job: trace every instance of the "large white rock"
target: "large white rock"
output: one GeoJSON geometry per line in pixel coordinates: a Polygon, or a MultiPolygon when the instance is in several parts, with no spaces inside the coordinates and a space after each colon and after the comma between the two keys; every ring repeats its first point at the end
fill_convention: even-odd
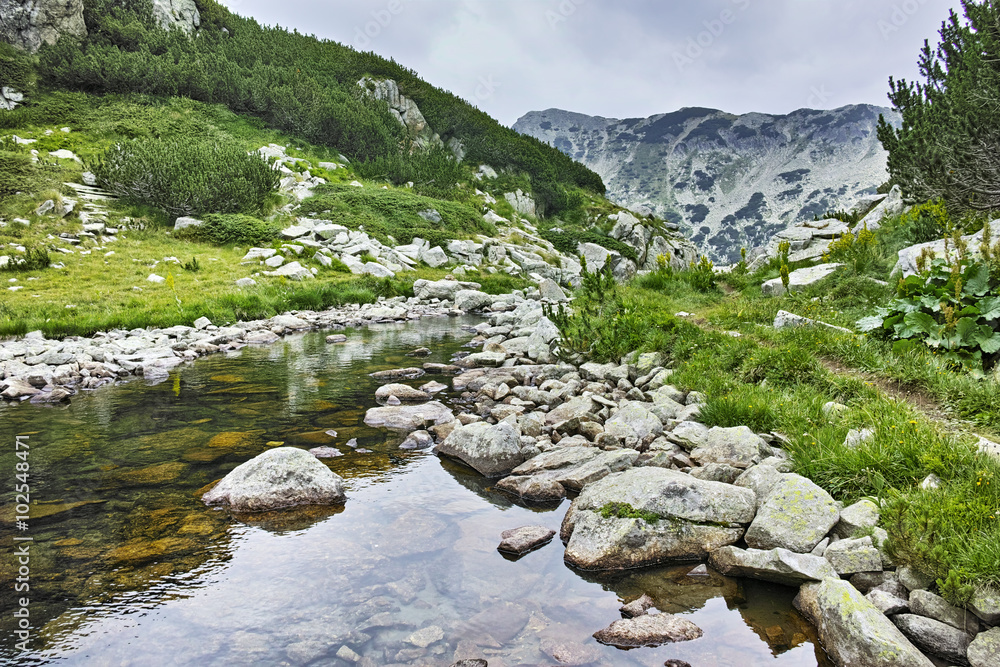
{"type": "Polygon", "coordinates": [[[884,218],[893,216],[903,212],[906,206],[903,200],[901,189],[899,185],[894,185],[888,196],[870,212],[856,225],[855,230],[856,236],[862,229],[866,228],[872,231],[879,229],[884,218]]]}
{"type": "Polygon", "coordinates": [[[406,405],[372,408],[367,411],[364,422],[370,426],[410,432],[422,429],[429,426],[454,422],[454,413],[448,408],[437,400],[421,405],[406,405]]]}
{"type": "Polygon", "coordinates": [[[767,550],[780,547],[799,553],[807,553],[813,550],[839,520],[839,510],[837,504],[829,494],[810,480],[797,474],[788,473],[781,476],[781,480],[772,486],[767,497],[761,505],[745,536],[747,544],[752,548],[767,550]]]}
{"type": "Polygon", "coordinates": [[[250,512],[263,511],[298,505],[322,505],[343,503],[345,499],[343,480],[306,450],[289,447],[281,447],[267,451],[235,468],[201,498],[207,505],[222,504],[237,512],[250,512]]]}
{"type": "Polygon", "coordinates": [[[457,293],[461,290],[478,290],[482,287],[479,283],[450,280],[430,281],[421,279],[414,282],[413,287],[415,297],[421,300],[430,300],[434,299],[445,300],[454,300],[457,293]]]}
{"type": "Polygon", "coordinates": [[[509,423],[503,422],[493,425],[483,422],[478,422],[457,428],[434,450],[440,454],[460,459],[486,477],[499,477],[507,475],[525,459],[520,451],[520,431],[509,423]]]}
{"type": "MultiPolygon", "coordinates": [[[[843,265],[836,263],[828,263],[815,266],[802,268],[789,273],[789,284],[788,291],[793,292],[802,291],[807,287],[820,281],[832,274],[843,265]]],[[[781,296],[787,292],[781,279],[777,278],[763,283],[761,287],[764,296],[781,296]]]]}
{"type": "MultiPolygon", "coordinates": [[[[898,252],[898,260],[892,271],[891,276],[901,276],[905,278],[918,272],[917,261],[925,249],[932,251],[937,258],[945,258],[945,240],[939,240],[907,247],[898,252]]],[[[983,229],[974,234],[962,237],[967,246],[971,258],[980,258],[983,235],[983,229]]],[[[995,246],[1000,240],[1000,220],[995,220],[991,222],[991,233],[990,247],[995,246]]],[[[954,248],[954,243],[949,241],[949,258],[954,259],[956,255],[954,248]]]]}
{"type": "Polygon", "coordinates": [[[735,543],[743,535],[743,526],[753,519],[755,499],[751,491],[726,484],[700,480],[676,471],[652,467],[641,467],[610,475],[585,487],[571,506],[563,522],[562,535],[568,542],[565,557],[567,562],[584,569],[621,569],[646,566],[676,560],[700,560],[716,549],[735,543]],[[613,514],[605,518],[601,513],[613,503],[623,503],[638,511],[658,516],[659,520],[651,522],[641,518],[626,518],[613,514]]]}

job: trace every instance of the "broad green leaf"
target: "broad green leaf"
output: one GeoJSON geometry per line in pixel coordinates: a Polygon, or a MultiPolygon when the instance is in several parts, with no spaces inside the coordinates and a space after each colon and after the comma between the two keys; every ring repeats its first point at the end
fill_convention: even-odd
{"type": "Polygon", "coordinates": [[[971,266],[965,271],[965,284],[963,290],[967,293],[977,296],[982,296],[989,292],[990,269],[984,264],[979,263],[971,266]]]}
{"type": "Polygon", "coordinates": [[[977,306],[980,311],[981,318],[985,320],[991,320],[1000,319],[1000,297],[996,296],[990,296],[982,299],[978,302],[977,306]]]}
{"type": "Polygon", "coordinates": [[[1000,334],[994,332],[988,327],[981,327],[977,337],[977,341],[982,351],[988,354],[993,354],[1000,351],[1000,334]]]}
{"type": "Polygon", "coordinates": [[[975,342],[975,337],[979,332],[979,326],[975,320],[971,318],[962,318],[957,323],[955,329],[955,335],[958,344],[965,346],[972,346],[975,342]]]}
{"type": "Polygon", "coordinates": [[[865,333],[882,328],[884,321],[884,317],[876,316],[870,316],[862,319],[857,322],[857,326],[860,332],[865,333]]]}
{"type": "Polygon", "coordinates": [[[922,312],[909,312],[904,318],[904,323],[907,328],[912,330],[917,333],[931,334],[936,324],[934,317],[922,312]]]}

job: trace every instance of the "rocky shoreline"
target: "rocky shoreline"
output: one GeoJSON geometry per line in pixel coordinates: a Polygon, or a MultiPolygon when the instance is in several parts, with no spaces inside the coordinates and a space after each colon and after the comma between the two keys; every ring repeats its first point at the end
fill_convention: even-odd
{"type": "MultiPolygon", "coordinates": [[[[406,391],[379,393],[386,406],[369,409],[365,423],[404,431],[411,446],[432,447],[437,454],[460,460],[496,482],[495,487],[527,503],[552,502],[576,493],[560,529],[567,563],[584,570],[616,570],[674,563],[702,563],[727,576],[755,578],[801,588],[794,604],[817,627],[822,644],[836,664],[857,666],[958,664],[978,667],[1000,664],[1000,594],[980,590],[964,609],[955,607],[936,594],[934,581],[910,567],[897,567],[885,547],[888,534],[878,526],[879,507],[867,499],[845,508],[809,479],[793,473],[781,433],[755,433],[747,427],[709,428],[697,420],[704,396],[670,386],[670,372],[657,354],[630,354],[619,364],[557,364],[553,351],[559,333],[535,302],[520,302],[513,310],[493,313],[476,328],[482,351],[457,359],[453,385],[467,408],[456,413],[441,403],[406,391]]],[[[699,628],[678,628],[680,619],[639,606],[594,635],[600,642],[624,647],[682,641],[700,636],[699,628]]],[[[528,552],[551,537],[538,527],[525,527],[515,551],[528,552]]],[[[500,547],[507,550],[518,532],[508,530],[500,547]]],[[[835,419],[838,405],[829,404],[827,412],[835,419]]]]}
{"type": "Polygon", "coordinates": [[[0,397],[9,401],[56,403],[67,400],[79,391],[93,389],[122,380],[139,377],[150,379],[166,377],[171,369],[205,355],[236,350],[249,345],[267,345],[286,335],[314,330],[337,330],[379,323],[402,322],[428,317],[459,316],[472,309],[502,310],[513,309],[517,303],[542,297],[537,291],[527,296],[520,291],[498,297],[480,292],[478,283],[445,280],[434,283],[419,280],[414,284],[416,297],[381,299],[378,303],[362,305],[353,304],[324,311],[292,311],[264,320],[238,322],[230,326],[217,326],[202,317],[190,326],[107,331],[88,337],[68,337],[64,339],[48,339],[38,330],[17,339],[0,341],[0,397]]]}
{"type": "MultiPolygon", "coordinates": [[[[800,587],[795,606],[816,626],[825,649],[837,665],[1000,665],[1000,595],[987,591],[978,593],[964,609],[953,607],[933,591],[935,582],[910,567],[897,567],[887,551],[877,505],[865,500],[845,508],[811,481],[792,472],[781,433],[755,433],[747,427],[710,428],[698,421],[705,396],[681,391],[670,384],[671,371],[657,354],[629,354],[618,364],[561,364],[556,356],[559,331],[544,315],[540,294],[486,295],[473,283],[446,280],[415,283],[415,297],[317,312],[296,312],[222,328],[201,320],[192,327],[108,332],[93,337],[50,341],[36,334],[0,344],[0,395],[9,400],[59,401],[77,392],[131,377],[161,378],[178,365],[207,354],[274,342],[285,334],[480,312],[487,315],[470,344],[482,350],[457,356],[452,365],[426,364],[377,374],[380,406],[367,410],[365,424],[397,431],[405,449],[428,449],[461,461],[496,481],[495,487],[525,503],[552,503],[575,494],[560,529],[567,564],[586,570],[615,570],[675,563],[706,564],[723,575],[752,578],[800,587]],[[449,406],[433,397],[448,386],[434,381],[416,388],[399,382],[429,373],[454,375],[450,383],[461,398],[449,406]]],[[[638,599],[623,607],[623,616],[595,634],[600,642],[618,646],[652,645],[696,638],[702,630],[668,614],[658,613],[638,599]]],[[[505,533],[500,550],[517,555],[541,547],[553,537],[549,530],[526,527],[505,533]]],[[[242,494],[253,507],[257,497],[231,480],[226,495],[242,494]]],[[[277,505],[287,504],[282,491],[263,489],[277,505]]],[[[341,499],[339,478],[323,481],[341,499]]]]}

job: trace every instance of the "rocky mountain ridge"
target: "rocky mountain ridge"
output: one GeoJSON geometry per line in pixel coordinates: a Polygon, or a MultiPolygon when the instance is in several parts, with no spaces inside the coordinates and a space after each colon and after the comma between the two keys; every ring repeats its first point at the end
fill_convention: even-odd
{"type": "Polygon", "coordinates": [[[547,142],[597,172],[605,181],[610,199],[641,214],[653,213],[677,224],[699,246],[716,261],[737,262],[741,248],[764,247],[775,234],[791,226],[838,208],[849,208],[886,181],[886,154],[875,134],[879,115],[898,121],[898,117],[891,109],[867,105],[853,105],[827,111],[803,109],[781,116],[756,113],[737,115],[706,108],[688,108],[647,118],[617,119],[590,116],[556,109],[530,112],[516,122],[513,129],[547,142]]]}

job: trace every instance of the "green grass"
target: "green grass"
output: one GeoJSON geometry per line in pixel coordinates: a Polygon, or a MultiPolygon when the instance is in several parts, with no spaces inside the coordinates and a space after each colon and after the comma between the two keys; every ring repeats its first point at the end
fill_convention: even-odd
{"type": "Polygon", "coordinates": [[[931,354],[895,355],[887,342],[810,327],[777,331],[770,326],[780,309],[847,326],[890,295],[892,290],[854,272],[840,273],[804,293],[777,298],[764,298],[758,285],[770,276],[767,270],[746,278],[741,291],[700,293],[681,279],[637,279],[632,285],[617,288],[596,311],[585,304],[594,294],[578,293],[579,312],[590,312],[589,321],[576,323],[588,331],[591,359],[614,359],[633,349],[664,352],[675,372],[671,380],[682,390],[699,390],[708,396],[700,417],[708,426],[748,426],[758,432],[784,432],[796,471],[817,482],[837,499],[848,504],[868,496],[883,506],[883,526],[890,534],[890,548],[901,563],[911,563],[942,581],[942,592],[958,603],[972,586],[1000,585],[1000,500],[996,488],[1000,462],[975,452],[974,438],[951,431],[907,403],[892,398],[878,389],[876,380],[894,379],[927,391],[955,415],[997,428],[1000,424],[1000,387],[995,379],[980,380],[950,370],[931,354]],[[874,438],[853,449],[843,444],[850,429],[873,428],[874,438]],[[834,359],[869,376],[835,374],[824,368],[823,359],[834,359]],[[931,473],[944,480],[939,492],[925,492],[918,486],[931,473]],[[844,414],[825,415],[822,406],[833,400],[849,406],[844,414]],[[695,314],[702,327],[669,315],[682,310],[695,314]],[[623,308],[633,317],[624,329],[620,321],[623,308]]]}
{"type": "Polygon", "coordinates": [[[639,519],[649,523],[655,523],[661,520],[663,517],[656,513],[644,510],[638,510],[628,503],[614,502],[609,502],[600,508],[599,512],[603,518],[609,518],[639,519]]]}

